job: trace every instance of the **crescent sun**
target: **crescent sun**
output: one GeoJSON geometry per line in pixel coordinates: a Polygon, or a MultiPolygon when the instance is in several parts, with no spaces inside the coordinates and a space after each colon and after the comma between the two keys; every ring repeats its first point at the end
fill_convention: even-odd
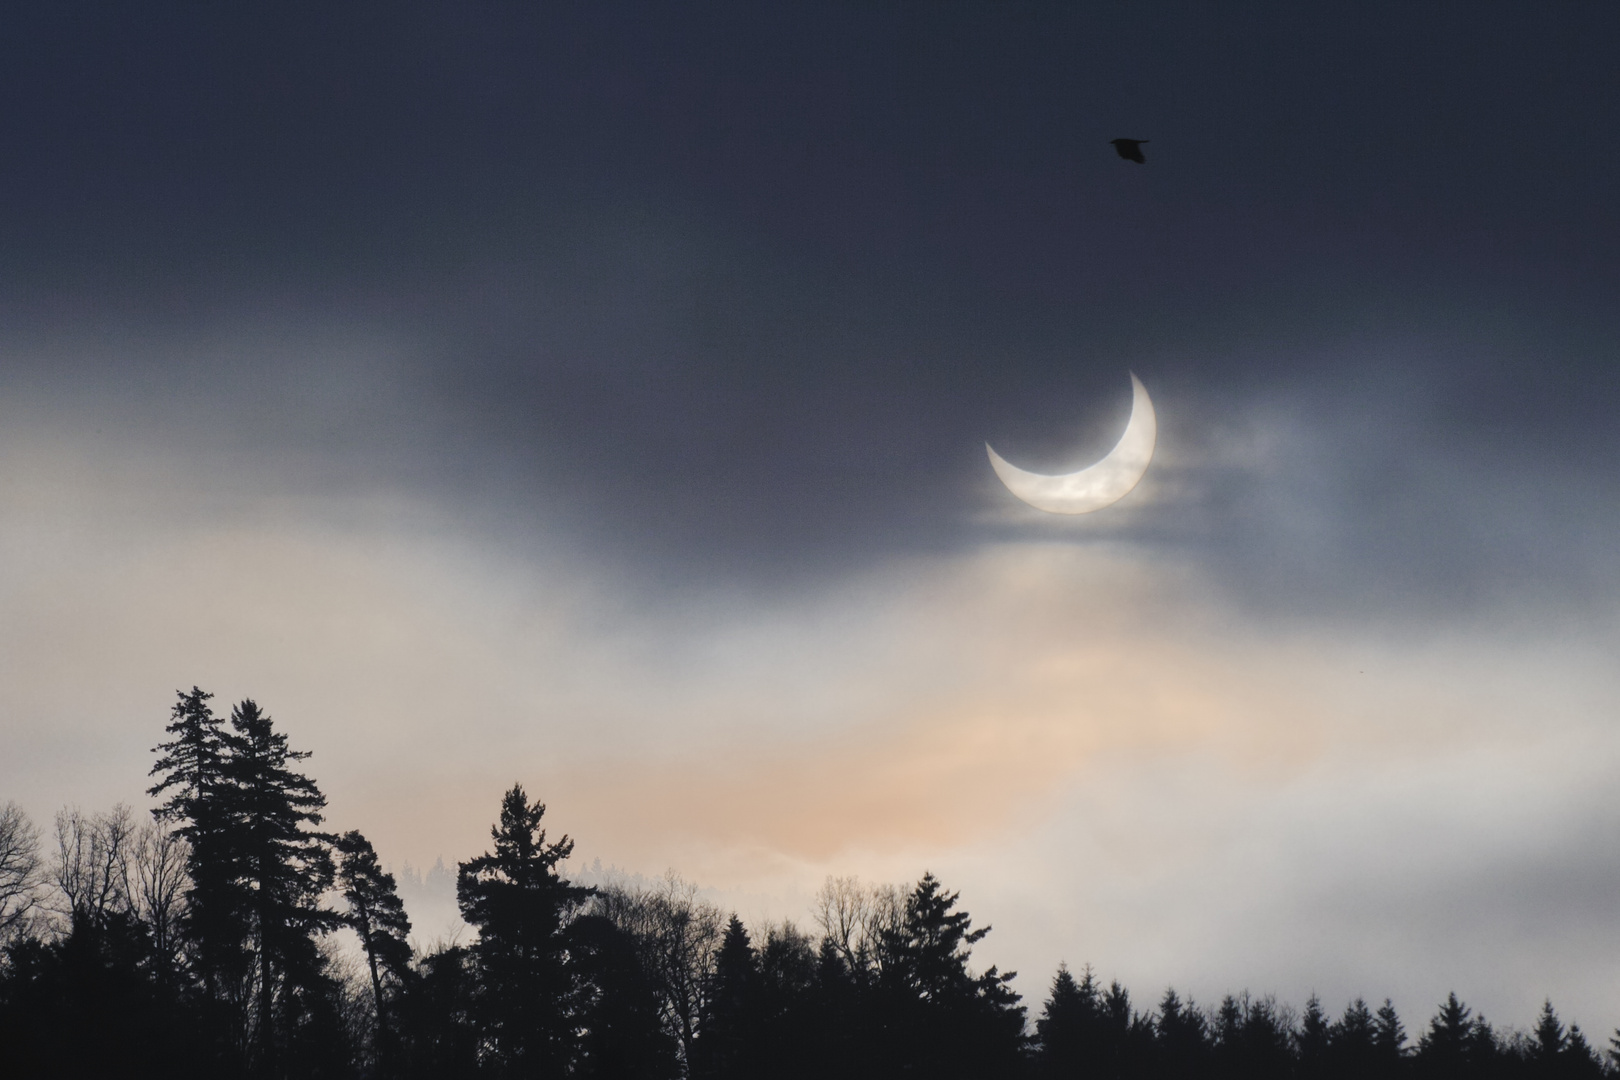
{"type": "Polygon", "coordinates": [[[1137,485],[1148,468],[1155,448],[1157,431],[1155,410],[1145,388],[1133,372],[1133,406],[1126,429],[1112,450],[1093,465],[1075,472],[1055,475],[1038,474],[1021,469],[1009,463],[986,444],[990,462],[996,473],[1011,493],[1035,508],[1051,513],[1078,514],[1093,512],[1119,501],[1137,485]]]}

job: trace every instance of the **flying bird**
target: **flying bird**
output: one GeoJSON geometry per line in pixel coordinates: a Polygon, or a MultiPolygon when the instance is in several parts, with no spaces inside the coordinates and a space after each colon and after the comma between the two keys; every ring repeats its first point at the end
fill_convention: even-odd
{"type": "Polygon", "coordinates": [[[1145,165],[1145,158],[1141,149],[1142,145],[1150,140],[1144,140],[1121,138],[1110,140],[1119,155],[1122,159],[1145,165]]]}

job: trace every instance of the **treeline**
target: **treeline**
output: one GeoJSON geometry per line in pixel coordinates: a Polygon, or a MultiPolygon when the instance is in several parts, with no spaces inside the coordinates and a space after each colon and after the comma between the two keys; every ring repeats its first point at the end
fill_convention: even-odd
{"type": "Polygon", "coordinates": [[[830,879],[817,897],[812,934],[789,922],[750,929],[673,875],[654,887],[582,886],[561,876],[573,842],[547,839],[543,806],[517,786],[503,796],[487,853],[458,864],[457,899],[473,940],[415,950],[395,882],[361,833],[324,831],[324,798],[268,715],[249,699],[221,718],[205,691],[179,694],[152,772],[156,808],[148,821],[121,806],[95,816],[66,810],[55,820],[54,853],[15,804],[0,811],[0,1076],[83,1076],[429,1078],[490,1077],[758,1080],[809,1078],[1130,1078],[1583,1080],[1616,1070],[1547,1004],[1532,1033],[1499,1032],[1451,996],[1413,1043],[1388,1000],[1375,1011],[1358,999],[1332,1020],[1314,997],[1298,1015],[1270,998],[1230,997],[1206,1010],[1168,990],[1153,1008],[1140,1009],[1123,987],[1060,968],[1033,1024],[1006,974],[970,968],[971,948],[986,935],[932,874],[905,890],[830,879]]]}

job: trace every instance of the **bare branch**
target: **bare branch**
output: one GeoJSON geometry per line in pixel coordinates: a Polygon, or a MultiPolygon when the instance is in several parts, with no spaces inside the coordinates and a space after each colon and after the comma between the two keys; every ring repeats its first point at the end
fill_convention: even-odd
{"type": "Polygon", "coordinates": [[[38,853],[39,831],[15,802],[8,802],[0,807],[0,942],[4,941],[24,925],[37,902],[40,866],[38,853]]]}

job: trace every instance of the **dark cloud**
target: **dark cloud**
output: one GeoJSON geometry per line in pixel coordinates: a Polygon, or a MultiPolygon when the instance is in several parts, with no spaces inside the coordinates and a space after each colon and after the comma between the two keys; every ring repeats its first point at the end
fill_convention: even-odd
{"type": "Polygon", "coordinates": [[[287,485],[337,491],[406,490],[441,502],[516,542],[544,530],[655,580],[804,580],[857,562],[1013,535],[1124,536],[1206,559],[1244,596],[1267,607],[1480,603],[1509,581],[1566,596],[1609,587],[1598,551],[1613,528],[1616,252],[1614,116],[1613,15],[1470,5],[1307,13],[1284,5],[1112,7],[1025,3],[915,5],[533,5],[473,4],[208,6],[48,5],[19,15],[0,60],[0,286],[10,387],[188,454],[276,470],[287,485]],[[1035,468],[1105,450],[1124,410],[1127,367],[1147,378],[1164,416],[1163,498],[1128,521],[988,525],[982,439],[1035,468]],[[1123,133],[1154,140],[1147,167],[1119,162],[1106,141],[1123,133]]]}

